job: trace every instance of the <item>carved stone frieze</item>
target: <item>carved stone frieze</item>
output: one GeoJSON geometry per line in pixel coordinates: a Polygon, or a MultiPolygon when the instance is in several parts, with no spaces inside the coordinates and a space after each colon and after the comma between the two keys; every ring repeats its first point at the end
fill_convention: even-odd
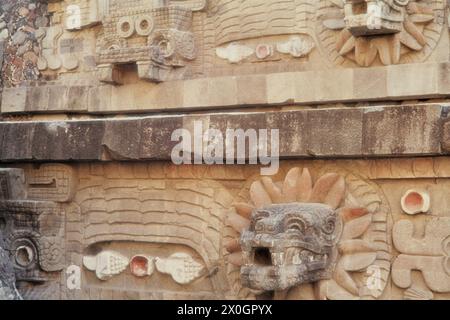
{"type": "Polygon", "coordinates": [[[14,271],[16,282],[20,284],[17,289],[28,299],[34,299],[42,297],[53,298],[60,296],[60,292],[48,288],[52,287],[58,279],[59,273],[65,266],[65,218],[67,206],[59,202],[68,201],[76,181],[70,180],[70,166],[45,165],[38,169],[32,169],[30,175],[28,170],[18,169],[0,169],[0,233],[3,238],[3,249],[9,253],[8,258],[14,271]],[[56,192],[52,192],[52,188],[56,188],[56,192]]]}

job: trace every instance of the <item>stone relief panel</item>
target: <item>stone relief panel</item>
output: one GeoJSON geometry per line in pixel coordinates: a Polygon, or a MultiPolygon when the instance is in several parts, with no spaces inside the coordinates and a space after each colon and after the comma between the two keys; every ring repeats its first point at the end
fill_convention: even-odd
{"type": "Polygon", "coordinates": [[[98,285],[98,287],[109,288],[117,285],[120,280],[131,284],[128,288],[124,287],[122,291],[133,290],[142,290],[159,292],[169,289],[173,290],[174,295],[177,287],[182,288],[190,287],[195,290],[200,290],[202,285],[212,290],[210,281],[204,277],[208,275],[206,267],[199,256],[187,247],[175,246],[168,244],[159,247],[148,243],[119,242],[110,244],[100,243],[88,248],[86,254],[83,258],[83,267],[95,274],[97,279],[92,279],[92,275],[87,273],[85,277],[98,285]],[[99,250],[101,251],[93,255],[88,254],[99,250]],[[172,248],[178,252],[168,253],[172,248]]]}
{"type": "Polygon", "coordinates": [[[0,21],[0,38],[6,42],[4,72],[8,83],[15,85],[24,80],[36,80],[41,73],[46,80],[71,80],[74,76],[116,84],[123,83],[122,75],[134,64],[139,78],[154,82],[219,75],[253,72],[268,72],[323,69],[323,61],[351,67],[423,62],[436,47],[444,29],[446,1],[440,0],[397,1],[366,1],[323,0],[318,2],[305,0],[267,1],[258,0],[221,2],[216,0],[152,1],[60,0],[46,4],[25,1],[12,5],[5,4],[4,14],[0,21]],[[25,21],[18,18],[21,14],[29,17],[27,24],[14,26],[8,21],[25,21]]]}
{"type": "Polygon", "coordinates": [[[108,13],[102,21],[103,29],[102,33],[97,40],[97,62],[101,81],[116,83],[121,83],[114,68],[121,64],[137,63],[138,76],[142,79],[157,82],[184,78],[185,66],[197,56],[197,47],[195,38],[192,31],[193,17],[194,12],[204,10],[206,6],[206,0],[162,1],[153,1],[153,3],[146,1],[122,1],[110,0],[108,13]]]}
{"type": "Polygon", "coordinates": [[[225,296],[228,285],[224,271],[221,247],[221,233],[224,217],[231,203],[232,198],[221,184],[209,179],[201,181],[194,178],[170,177],[164,178],[164,170],[160,167],[155,167],[145,164],[128,165],[96,165],[80,174],[80,183],[74,201],[80,208],[80,214],[71,215],[68,222],[67,245],[75,250],[68,252],[67,263],[82,267],[82,288],[80,292],[66,291],[67,297],[89,297],[93,298],[104,295],[118,296],[122,298],[137,297],[144,299],[164,298],[168,299],[189,298],[199,299],[225,296]]]}
{"type": "MultiPolygon", "coordinates": [[[[68,206],[62,202],[70,200],[52,195],[51,188],[52,183],[48,184],[50,192],[38,188],[38,193],[34,188],[38,178],[27,175],[26,170],[20,169],[1,169],[0,176],[1,191],[0,202],[0,231],[4,239],[4,248],[9,254],[9,259],[14,270],[16,283],[18,291],[24,299],[57,299],[61,297],[59,287],[60,273],[65,267],[65,212],[68,206]]],[[[47,172],[50,167],[55,172],[65,172],[70,171],[70,167],[54,165],[48,166],[44,165],[40,170],[47,172]]],[[[74,192],[68,188],[75,186],[68,184],[66,189],[67,193],[74,192]]],[[[39,183],[47,183],[49,180],[40,180],[39,183]]],[[[37,176],[40,169],[33,169],[37,176]]],[[[55,175],[54,183],[57,184],[58,177],[55,175]]]]}
{"type": "Polygon", "coordinates": [[[205,56],[206,72],[220,72],[225,75],[230,68],[236,72],[246,69],[276,70],[275,66],[281,64],[300,63],[308,62],[308,57],[316,45],[314,39],[313,30],[309,28],[310,22],[307,18],[313,16],[315,4],[309,1],[288,0],[284,1],[264,1],[260,0],[248,1],[211,1],[205,23],[205,29],[214,34],[214,39],[205,38],[205,56]]]}
{"type": "Polygon", "coordinates": [[[40,74],[37,66],[37,62],[40,50],[38,42],[35,37],[36,30],[47,25],[49,21],[46,15],[47,7],[45,3],[39,1],[29,0],[12,1],[8,0],[0,3],[0,47],[4,46],[0,51],[0,62],[2,56],[4,61],[1,70],[1,78],[3,85],[8,87],[18,85],[24,81],[38,80],[40,74]]]}
{"type": "Polygon", "coordinates": [[[48,12],[50,19],[50,26],[39,28],[35,33],[36,38],[39,42],[41,50],[37,65],[46,80],[54,80],[59,79],[63,81],[70,78],[70,74],[76,74],[79,79],[84,77],[83,74],[89,74],[91,79],[96,69],[95,58],[97,28],[94,27],[99,24],[103,13],[101,5],[103,2],[99,0],[82,0],[78,1],[59,1],[48,3],[48,12]]]}
{"type": "Polygon", "coordinates": [[[401,288],[408,289],[404,295],[416,294],[418,299],[422,298],[424,299],[428,296],[432,297],[431,291],[438,293],[450,293],[450,218],[446,217],[432,218],[426,223],[424,237],[420,238],[414,236],[415,232],[415,227],[412,221],[406,220],[402,220],[396,223],[393,230],[393,238],[396,249],[401,253],[394,262],[392,273],[393,282],[401,288]],[[412,274],[413,270],[419,270],[422,274],[427,288],[418,291],[417,286],[413,281],[412,274]],[[423,295],[423,293],[428,293],[428,295],[423,295]],[[423,296],[419,296],[421,292],[423,296]]]}
{"type": "Polygon", "coordinates": [[[75,299],[184,299],[247,299],[262,298],[285,299],[446,299],[450,297],[450,281],[448,267],[449,213],[438,209],[446,206],[446,194],[450,188],[450,162],[446,159],[423,159],[412,159],[360,161],[286,161],[277,175],[271,178],[259,176],[257,168],[190,166],[179,167],[161,163],[125,163],[64,165],[48,164],[37,167],[25,164],[18,169],[0,169],[0,226],[19,292],[25,299],[48,298],[75,299]],[[80,268],[80,289],[67,286],[68,276],[64,271],[74,266],[80,268]]]}
{"type": "Polygon", "coordinates": [[[50,164],[45,164],[37,168],[29,167],[26,171],[28,191],[28,196],[30,199],[41,200],[49,200],[57,202],[68,202],[72,201],[76,188],[75,188],[77,180],[76,172],[72,167],[64,165],[50,164]]]}

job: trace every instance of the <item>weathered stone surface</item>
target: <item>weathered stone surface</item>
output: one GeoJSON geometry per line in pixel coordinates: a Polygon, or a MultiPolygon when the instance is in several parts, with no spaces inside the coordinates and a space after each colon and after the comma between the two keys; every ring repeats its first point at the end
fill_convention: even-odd
{"type": "MultiPolygon", "coordinates": [[[[280,156],[284,158],[289,157],[310,157],[317,158],[340,157],[366,157],[418,155],[442,155],[441,142],[445,140],[445,135],[441,137],[442,108],[438,103],[418,106],[398,106],[355,108],[346,110],[338,109],[312,109],[280,112],[215,115],[208,115],[209,127],[221,130],[224,137],[227,129],[280,129],[280,156]]],[[[183,128],[183,124],[191,116],[154,116],[128,119],[118,119],[87,121],[56,121],[52,122],[0,123],[0,131],[3,132],[1,157],[2,161],[17,160],[53,160],[57,161],[114,159],[119,160],[170,159],[171,149],[179,142],[170,140],[174,130],[183,128]]]]}
{"type": "Polygon", "coordinates": [[[106,157],[111,157],[111,159],[139,159],[139,151],[142,131],[141,128],[141,121],[111,121],[105,123],[105,130],[101,144],[102,143],[106,157]]]}
{"type": "Polygon", "coordinates": [[[442,149],[446,152],[450,152],[450,121],[446,121],[443,123],[442,132],[442,149]]]}
{"type": "MultiPolygon", "coordinates": [[[[450,121],[448,103],[450,96],[450,33],[447,20],[449,2],[444,0],[237,0],[227,1],[193,0],[0,0],[0,164],[0,298],[40,299],[180,299],[253,299],[264,290],[262,298],[295,299],[450,299],[450,240],[449,235],[450,121]],[[238,165],[201,165],[175,165],[170,156],[179,141],[170,141],[175,129],[191,134],[191,146],[214,146],[213,141],[199,141],[198,123],[205,130],[211,128],[226,134],[227,129],[241,129],[248,135],[279,129],[280,162],[273,158],[274,177],[264,176],[263,159],[238,165]],[[372,13],[383,12],[373,22],[372,13]]],[[[240,161],[265,148],[249,138],[244,155],[230,149],[240,161]]],[[[206,150],[190,150],[195,156],[206,150]]]]}
{"type": "Polygon", "coordinates": [[[10,262],[10,259],[8,254],[3,248],[4,245],[1,233],[0,234],[0,300],[17,300],[21,298],[15,286],[15,278],[13,268],[10,262]]]}
{"type": "Polygon", "coordinates": [[[0,168],[0,200],[22,199],[26,199],[25,178],[23,170],[19,169],[4,169],[0,168]]]}
{"type": "Polygon", "coordinates": [[[167,159],[170,155],[174,146],[180,142],[178,141],[171,141],[171,136],[174,130],[179,129],[183,127],[183,118],[179,116],[172,117],[168,116],[167,117],[145,118],[141,120],[141,127],[139,147],[139,159],[156,160],[160,160],[167,159]]]}
{"type": "Polygon", "coordinates": [[[366,133],[364,136],[363,150],[364,154],[370,155],[374,154],[383,155],[388,155],[397,154],[406,155],[423,154],[439,152],[441,139],[435,139],[441,135],[441,125],[440,121],[441,117],[442,109],[439,105],[431,105],[427,107],[415,106],[403,106],[390,108],[386,108],[379,110],[375,108],[364,110],[364,126],[366,133]]]}
{"type": "Polygon", "coordinates": [[[307,152],[312,156],[337,156],[345,154],[347,156],[358,156],[362,154],[363,136],[371,134],[370,128],[364,127],[363,116],[364,109],[356,109],[352,110],[344,109],[332,109],[328,110],[316,110],[308,112],[308,125],[307,152]]]}
{"type": "Polygon", "coordinates": [[[27,86],[5,89],[1,109],[3,113],[43,112],[54,112],[67,111],[76,112],[87,111],[91,97],[91,86],[74,86],[52,85],[45,86],[27,86]]]}
{"type": "Polygon", "coordinates": [[[35,31],[38,27],[38,24],[47,24],[49,20],[45,21],[41,20],[46,14],[47,6],[44,2],[33,0],[21,0],[19,1],[2,1],[2,6],[0,10],[0,39],[5,41],[4,63],[1,72],[1,77],[7,86],[19,85],[21,82],[29,80],[37,80],[40,74],[38,69],[35,49],[38,45],[38,41],[35,36],[35,31]],[[31,5],[31,9],[27,9],[31,5]]]}
{"type": "MultiPolygon", "coordinates": [[[[5,44],[3,40],[0,37],[0,71],[1,71],[3,66],[4,50],[4,44],[5,44]]],[[[3,77],[0,77],[0,87],[4,86],[3,85],[2,83],[3,77]]]]}

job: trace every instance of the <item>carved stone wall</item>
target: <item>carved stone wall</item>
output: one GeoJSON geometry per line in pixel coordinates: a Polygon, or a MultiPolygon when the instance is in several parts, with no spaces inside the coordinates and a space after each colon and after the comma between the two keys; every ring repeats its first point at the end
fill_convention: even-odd
{"type": "MultiPolygon", "coordinates": [[[[38,169],[28,165],[18,165],[18,169],[3,171],[24,177],[24,189],[11,192],[22,192],[22,197],[39,199],[45,193],[51,202],[36,200],[2,200],[2,221],[6,221],[6,228],[7,248],[18,248],[11,251],[19,291],[28,299],[44,299],[51,288],[60,292],[50,297],[68,299],[183,299],[252,298],[258,290],[248,291],[246,286],[275,289],[274,284],[251,284],[240,274],[246,270],[239,243],[239,233],[248,228],[253,206],[260,208],[253,216],[254,221],[265,221],[266,227],[255,229],[264,233],[272,222],[256,218],[267,210],[288,218],[290,224],[298,226],[310,213],[318,214],[319,207],[338,214],[332,225],[313,224],[311,228],[321,227],[327,235],[336,231],[339,237],[329,243],[337,253],[322,261],[328,272],[299,278],[302,282],[289,285],[290,291],[280,291],[270,298],[280,299],[448,299],[450,294],[448,272],[448,244],[449,230],[445,196],[449,189],[450,163],[446,158],[415,158],[407,160],[394,160],[284,161],[279,173],[271,178],[260,178],[257,168],[206,166],[177,166],[161,163],[125,163],[62,165],[45,165],[38,169]],[[37,265],[29,270],[16,265],[32,253],[36,254],[37,265]],[[427,203],[420,213],[408,214],[408,207],[427,198],[427,203]],[[72,270],[79,270],[80,287],[71,287],[72,270]],[[296,206],[305,212],[303,216],[291,216],[296,206]],[[56,184],[50,189],[46,182],[52,174],[56,184]],[[65,228],[59,229],[59,220],[58,216],[65,220],[65,228]],[[291,193],[300,204],[283,205],[292,202],[291,193]],[[35,191],[45,185],[50,192],[35,191]],[[21,228],[9,229],[11,222],[21,228]],[[59,244],[52,236],[56,236],[64,242],[59,244]],[[300,203],[324,203],[309,206],[300,203]],[[55,247],[47,246],[49,240],[55,247]]],[[[305,251],[290,263],[301,265],[305,251]]],[[[302,230],[301,229],[271,229],[280,235],[288,230],[302,230]]],[[[276,251],[271,251],[274,260],[276,251]]]]}
{"type": "Polygon", "coordinates": [[[20,88],[7,88],[2,100],[2,114],[79,112],[88,113],[133,112],[250,106],[257,105],[321,104],[334,102],[444,98],[449,95],[447,75],[449,50],[446,24],[447,4],[444,0],[420,0],[403,2],[399,5],[382,0],[373,2],[369,7],[341,0],[232,1],[200,0],[142,1],[61,0],[48,2],[2,1],[5,14],[0,23],[1,39],[5,39],[3,76],[8,86],[39,78],[45,82],[27,82],[20,88]]]}
{"type": "Polygon", "coordinates": [[[450,299],[450,204],[447,196],[450,189],[450,124],[449,119],[450,75],[449,1],[442,0],[29,0],[0,0],[0,298],[54,299],[450,299]],[[223,132],[229,129],[279,129],[281,169],[274,177],[263,177],[254,165],[176,166],[171,162],[173,130],[184,129],[193,134],[194,121],[223,132]]]}
{"type": "Polygon", "coordinates": [[[40,74],[37,67],[37,63],[40,52],[40,48],[35,36],[35,32],[41,27],[45,27],[48,23],[48,19],[46,15],[47,8],[46,4],[39,1],[27,0],[22,0],[18,1],[2,1],[0,12],[0,42],[3,42],[3,49],[0,49],[0,60],[4,60],[2,67],[2,79],[4,86],[11,86],[18,85],[24,81],[37,80],[40,74]]]}

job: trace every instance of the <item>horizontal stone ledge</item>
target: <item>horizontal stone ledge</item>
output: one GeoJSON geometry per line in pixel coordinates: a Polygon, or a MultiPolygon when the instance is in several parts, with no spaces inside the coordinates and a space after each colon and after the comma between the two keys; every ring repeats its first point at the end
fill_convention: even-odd
{"type": "Polygon", "coordinates": [[[32,122],[0,122],[0,162],[23,161],[84,161],[135,160],[170,160],[172,149],[178,142],[171,141],[172,132],[183,127],[193,133],[194,121],[202,121],[204,130],[211,128],[218,129],[225,135],[226,129],[280,129],[280,158],[339,158],[423,156],[428,155],[442,155],[450,150],[450,125],[446,124],[449,107],[439,104],[427,104],[410,106],[383,106],[358,108],[308,109],[290,111],[243,113],[230,113],[195,115],[152,116],[115,119],[32,122]]]}
{"type": "Polygon", "coordinates": [[[55,83],[30,87],[5,88],[2,99],[1,112],[5,114],[74,112],[103,114],[169,111],[206,110],[229,108],[239,108],[247,106],[312,105],[346,102],[379,101],[444,98],[450,96],[450,63],[433,63],[395,65],[366,68],[317,70],[311,71],[204,78],[181,81],[173,81],[157,84],[141,82],[119,86],[101,84],[77,85],[66,85],[55,83]]]}

